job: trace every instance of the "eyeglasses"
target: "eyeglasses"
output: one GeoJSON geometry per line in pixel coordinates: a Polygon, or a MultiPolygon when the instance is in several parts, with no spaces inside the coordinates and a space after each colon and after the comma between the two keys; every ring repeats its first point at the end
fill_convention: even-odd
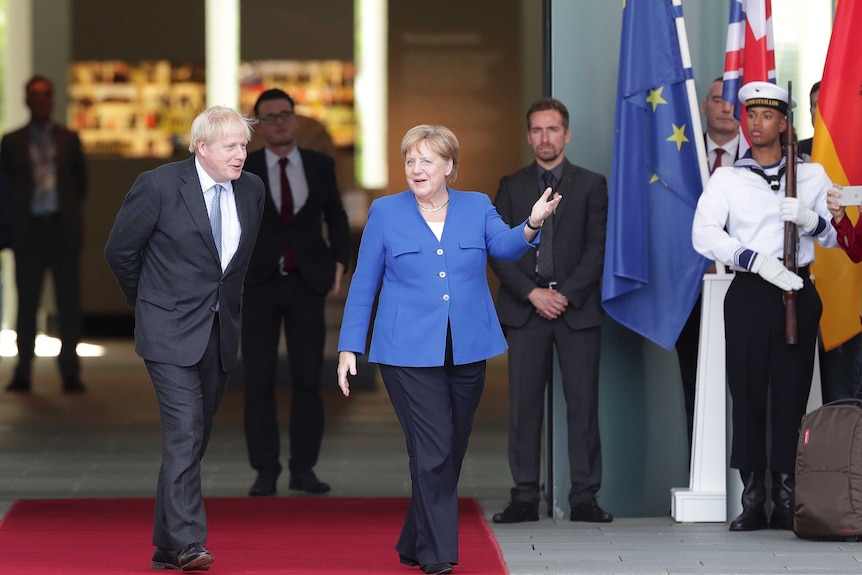
{"type": "Polygon", "coordinates": [[[295,115],[293,111],[285,111],[278,114],[269,114],[259,117],[259,120],[265,123],[272,123],[278,120],[286,121],[295,115]]]}

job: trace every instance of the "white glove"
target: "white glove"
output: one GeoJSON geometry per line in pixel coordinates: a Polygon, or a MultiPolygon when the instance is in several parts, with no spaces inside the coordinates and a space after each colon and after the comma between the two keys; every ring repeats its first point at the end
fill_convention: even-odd
{"type": "Polygon", "coordinates": [[[810,234],[817,228],[819,221],[819,215],[815,212],[803,206],[799,198],[784,198],[781,203],[780,210],[780,217],[782,221],[795,223],[802,228],[805,232],[810,234]]]}
{"type": "Polygon", "coordinates": [[[758,253],[755,257],[754,261],[751,267],[751,272],[759,274],[762,278],[778,287],[784,291],[797,290],[803,288],[803,281],[801,277],[787,269],[778,259],[763,255],[758,253]]]}

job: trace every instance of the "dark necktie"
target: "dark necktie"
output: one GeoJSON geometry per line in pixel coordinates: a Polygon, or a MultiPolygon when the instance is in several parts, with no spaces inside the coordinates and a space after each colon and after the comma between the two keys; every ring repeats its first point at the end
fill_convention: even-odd
{"type": "Polygon", "coordinates": [[[722,148],[715,148],[715,160],[711,169],[710,174],[714,173],[717,167],[721,167],[722,163],[722,157],[726,151],[722,148]]]}
{"type": "MultiPolygon", "coordinates": [[[[550,282],[555,280],[554,274],[553,251],[552,243],[553,241],[553,234],[554,216],[553,214],[544,221],[541,232],[541,238],[537,258],[536,272],[540,279],[545,282],[550,282]]],[[[550,187],[555,190],[556,182],[553,173],[549,171],[545,171],[542,177],[545,184],[545,188],[550,187]]]]}
{"type": "MultiPolygon", "coordinates": [[[[284,157],[279,160],[280,181],[281,191],[281,218],[285,224],[289,224],[292,220],[294,207],[291,187],[286,172],[288,161],[288,157],[284,157]]],[[[289,242],[285,247],[283,257],[283,269],[287,271],[291,271],[295,269],[295,258],[292,246],[289,242]]]]}

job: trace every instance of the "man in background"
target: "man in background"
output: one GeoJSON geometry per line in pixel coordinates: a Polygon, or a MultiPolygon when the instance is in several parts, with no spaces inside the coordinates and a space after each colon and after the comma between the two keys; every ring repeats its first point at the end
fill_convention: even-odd
{"type": "Polygon", "coordinates": [[[17,332],[18,362],[13,379],[5,389],[10,392],[28,393],[31,389],[31,367],[35,352],[37,312],[46,271],[52,273],[58,315],[61,346],[58,360],[63,390],[68,393],[79,393],[86,390],[80,379],[80,364],[76,349],[81,337],[82,325],[80,297],[80,264],[83,231],[82,216],[83,203],[87,190],[87,178],[84,154],[77,134],[54,122],[52,118],[53,102],[53,83],[45,77],[35,76],[26,83],[26,104],[30,111],[30,121],[26,126],[4,136],[0,145],[0,173],[7,179],[14,201],[18,236],[13,246],[18,307],[16,328],[17,332]]]}
{"type": "MultiPolygon", "coordinates": [[[[712,81],[707,95],[701,105],[701,114],[705,115],[707,127],[704,137],[710,174],[720,167],[732,166],[738,156],[740,129],[739,122],[735,119],[733,105],[722,98],[723,79],[719,77],[712,81]]],[[[675,344],[683,387],[689,445],[692,441],[697,373],[697,362],[699,350],[699,337],[702,301],[699,296],[675,344]]],[[[714,266],[708,273],[714,273],[714,266]]]]}
{"type": "Polygon", "coordinates": [[[337,186],[334,160],[326,154],[297,147],[297,120],[293,99],[280,89],[269,89],[260,94],[254,110],[266,148],[250,153],[245,169],[261,177],[266,187],[265,211],[249,269],[243,302],[242,351],[245,380],[245,432],[250,463],[258,474],[249,492],[249,496],[271,496],[277,493],[277,481],[282,471],[275,391],[279,348],[282,330],[286,340],[292,391],[289,428],[290,456],[288,464],[290,489],[315,494],[329,492],[330,486],[318,478],[313,470],[318,461],[324,429],[324,409],[320,390],[326,330],[325,321],[325,301],[328,293],[337,294],[349,259],[349,225],[337,186]]]}
{"type": "Polygon", "coordinates": [[[496,308],[509,345],[510,417],[508,459],[514,483],[509,504],[492,518],[495,523],[513,523],[538,520],[540,496],[540,460],[545,391],[552,374],[555,346],[558,352],[566,404],[568,452],[571,482],[568,498],[572,521],[610,522],[614,517],[599,506],[596,497],[603,479],[598,417],[599,367],[603,313],[600,296],[606,234],[608,198],[606,177],[568,162],[563,148],[570,139],[569,114],[563,103],[550,97],[533,102],[527,113],[528,140],[536,160],[518,173],[502,178],[495,202],[498,213],[510,225],[525,221],[540,194],[548,187],[564,197],[555,213],[543,222],[538,255],[533,249],[515,263],[488,258],[490,265],[501,281],[496,308]]]}

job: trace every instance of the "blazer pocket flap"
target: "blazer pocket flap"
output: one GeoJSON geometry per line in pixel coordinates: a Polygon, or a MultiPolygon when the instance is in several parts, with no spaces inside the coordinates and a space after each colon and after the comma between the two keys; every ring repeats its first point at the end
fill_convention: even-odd
{"type": "Polygon", "coordinates": [[[405,254],[412,253],[416,253],[420,252],[420,248],[419,244],[407,243],[393,245],[391,249],[393,257],[397,257],[405,254]]]}
{"type": "Polygon", "coordinates": [[[474,238],[468,237],[459,239],[459,246],[463,249],[485,249],[486,245],[483,237],[478,236],[474,238]]]}
{"type": "Polygon", "coordinates": [[[144,288],[139,291],[138,296],[140,300],[150,303],[167,310],[171,310],[175,309],[178,300],[177,296],[167,294],[151,289],[144,288]]]}

